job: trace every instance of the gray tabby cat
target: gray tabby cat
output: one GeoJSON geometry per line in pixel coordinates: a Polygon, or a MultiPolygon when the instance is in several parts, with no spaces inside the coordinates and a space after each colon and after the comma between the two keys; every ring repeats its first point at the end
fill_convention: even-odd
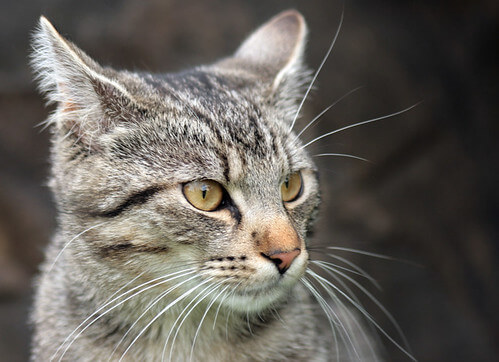
{"type": "Polygon", "coordinates": [[[317,169],[292,128],[309,74],[301,62],[307,30],[302,16],[294,10],[279,14],[252,34],[231,57],[176,74],[133,73],[102,67],[60,35],[43,16],[34,39],[33,64],[42,90],[57,108],[47,121],[53,132],[51,185],[59,212],[57,233],[49,246],[38,284],[32,320],[35,328],[32,357],[34,361],[64,360],[71,361],[119,360],[126,361],[284,361],[379,360],[377,349],[357,318],[336,295],[342,295],[331,282],[310,270],[306,236],[319,203],[317,169]],[[319,289],[334,298],[327,304],[319,289]]]}

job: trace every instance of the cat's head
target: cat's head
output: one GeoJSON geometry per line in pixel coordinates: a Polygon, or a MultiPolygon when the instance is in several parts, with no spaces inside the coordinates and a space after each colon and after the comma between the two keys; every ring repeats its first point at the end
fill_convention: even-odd
{"type": "Polygon", "coordinates": [[[60,36],[46,19],[42,17],[34,42],[33,64],[42,90],[57,107],[48,120],[53,132],[51,184],[60,214],[59,249],[66,248],[62,258],[90,280],[105,278],[116,281],[139,275],[149,279],[166,276],[179,283],[179,291],[197,285],[209,285],[231,293],[223,302],[239,310],[258,311],[285,297],[305,271],[308,255],[305,239],[314,211],[318,205],[318,187],[315,167],[292,128],[308,73],[302,63],[306,26],[302,16],[294,11],[287,11],[270,20],[251,35],[233,55],[215,63],[174,74],[153,74],[118,71],[100,66],[73,44],[60,36]]]}

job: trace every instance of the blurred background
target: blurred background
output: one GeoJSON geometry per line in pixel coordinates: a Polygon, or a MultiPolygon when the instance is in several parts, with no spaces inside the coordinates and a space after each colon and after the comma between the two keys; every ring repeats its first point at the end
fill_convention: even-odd
{"type": "MultiPolygon", "coordinates": [[[[497,58],[499,7],[496,1],[375,1],[345,1],[345,20],[335,47],[319,77],[315,91],[310,96],[297,130],[330,104],[356,87],[363,86],[324,115],[318,125],[304,132],[304,141],[336,128],[399,111],[418,102],[423,103],[399,116],[342,132],[308,146],[311,153],[346,153],[369,159],[370,163],[340,157],[318,157],[324,203],[314,237],[314,243],[353,248],[388,255],[399,261],[391,261],[337,251],[368,271],[384,288],[374,294],[394,316],[405,333],[416,358],[421,361],[493,361],[499,352],[498,312],[499,206],[498,167],[497,58]]],[[[248,33],[281,10],[296,8],[304,14],[310,29],[306,63],[316,69],[334,36],[341,15],[343,0],[271,1],[265,0],[200,1],[162,0],[150,1],[0,0],[0,361],[27,361],[29,354],[30,329],[27,320],[32,296],[32,279],[55,226],[55,210],[47,186],[50,131],[36,127],[49,113],[33,82],[28,63],[30,33],[43,13],[55,26],[100,63],[121,68],[166,72],[211,62],[234,51],[248,33]]],[[[373,304],[366,307],[393,337],[400,339],[385,316],[373,304]]],[[[386,353],[390,361],[409,361],[385,338],[386,353]]]]}

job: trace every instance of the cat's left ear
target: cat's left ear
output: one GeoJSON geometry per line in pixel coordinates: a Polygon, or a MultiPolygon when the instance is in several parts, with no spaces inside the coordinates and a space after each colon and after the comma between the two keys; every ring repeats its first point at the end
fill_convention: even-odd
{"type": "Polygon", "coordinates": [[[288,91],[300,89],[307,73],[303,63],[303,56],[307,31],[307,27],[303,17],[297,10],[288,10],[277,15],[261,26],[248,37],[228,61],[235,61],[245,69],[253,72],[270,84],[274,93],[283,90],[288,91]]]}

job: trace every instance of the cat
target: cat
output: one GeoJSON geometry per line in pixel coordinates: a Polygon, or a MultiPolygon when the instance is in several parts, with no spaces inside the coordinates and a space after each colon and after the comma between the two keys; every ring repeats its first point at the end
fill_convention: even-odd
{"type": "MultiPolygon", "coordinates": [[[[293,129],[305,91],[312,77],[302,61],[307,30],[303,15],[291,9],[272,18],[248,37],[234,54],[211,64],[172,74],[154,74],[120,71],[101,66],[72,43],[61,36],[46,18],[42,17],[33,39],[32,63],[42,92],[57,106],[46,122],[52,131],[50,184],[58,211],[58,229],[48,248],[37,284],[32,319],[34,327],[32,361],[88,361],[107,360],[130,361],[311,361],[382,360],[379,347],[360,317],[345,305],[361,306],[322,275],[312,271],[308,236],[319,207],[318,170],[293,129]]],[[[327,262],[315,263],[333,275],[327,262]]]]}

